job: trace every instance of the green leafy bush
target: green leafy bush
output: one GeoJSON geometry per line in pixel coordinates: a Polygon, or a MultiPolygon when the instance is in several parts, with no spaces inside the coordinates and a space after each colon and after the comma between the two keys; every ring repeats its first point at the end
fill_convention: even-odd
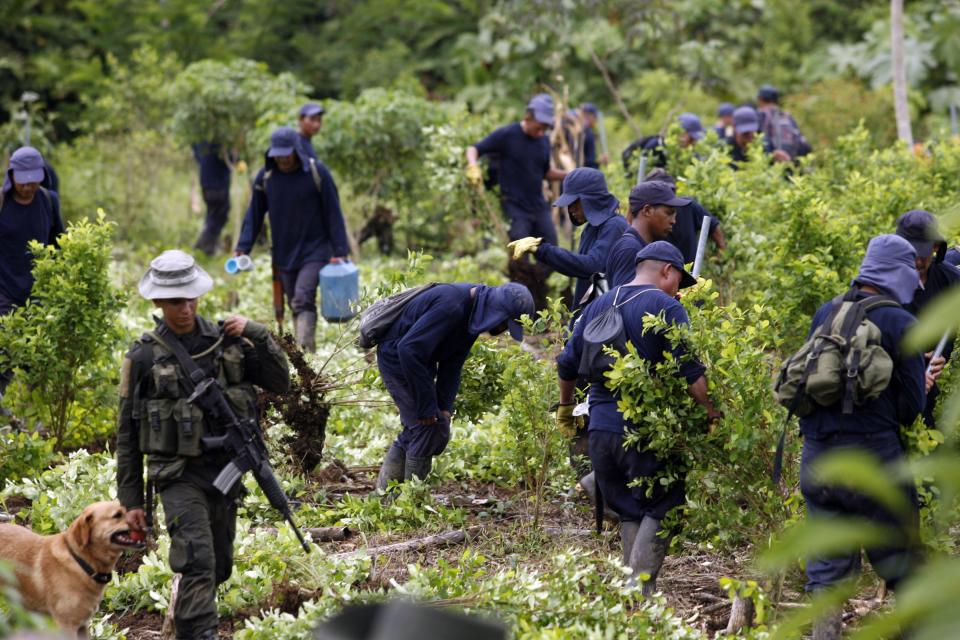
{"type": "Polygon", "coordinates": [[[0,365],[16,368],[16,385],[11,404],[19,415],[40,418],[48,428],[58,448],[91,442],[112,432],[115,414],[115,390],[118,383],[113,352],[120,338],[116,316],[122,307],[122,298],[111,283],[109,274],[110,254],[115,227],[100,213],[95,223],[83,220],[71,224],[59,240],[60,248],[33,243],[30,248],[34,256],[32,300],[0,320],[0,365]]]}
{"type": "Polygon", "coordinates": [[[0,449],[4,454],[0,459],[0,489],[8,481],[16,481],[23,477],[30,476],[41,473],[53,459],[54,442],[35,432],[25,432],[9,427],[0,427],[0,449]]]}

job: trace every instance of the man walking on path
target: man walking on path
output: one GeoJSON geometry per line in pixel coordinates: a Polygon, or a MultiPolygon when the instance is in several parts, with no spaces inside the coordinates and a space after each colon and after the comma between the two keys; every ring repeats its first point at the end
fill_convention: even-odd
{"type": "MultiPolygon", "coordinates": [[[[10,314],[15,307],[24,306],[30,296],[34,281],[32,273],[33,261],[28,246],[31,241],[38,241],[45,245],[56,245],[57,238],[64,230],[58,194],[41,186],[42,182],[48,178],[47,166],[38,150],[31,147],[20,147],[11,156],[0,193],[0,316],[10,314]]],[[[12,378],[12,371],[0,371],[0,404],[4,393],[12,378]]]]}
{"type": "Polygon", "coordinates": [[[236,249],[237,255],[249,254],[262,228],[265,215],[269,215],[273,241],[272,258],[274,267],[279,270],[283,288],[293,311],[297,342],[308,351],[314,351],[317,316],[316,299],[320,269],[328,263],[341,261],[350,253],[345,223],[336,186],[332,176],[326,166],[310,157],[301,149],[297,132],[289,127],[280,127],[273,132],[263,167],[254,180],[253,192],[236,249]]]}
{"type": "Polygon", "coordinates": [[[708,420],[718,419],[720,415],[708,397],[704,366],[687,354],[681,345],[671,343],[662,332],[644,330],[644,317],[663,315],[668,324],[683,325],[690,323],[685,310],[675,297],[680,289],[695,284],[695,279],[685,271],[680,252],[666,241],[655,241],[635,255],[635,277],[627,284],[613,289],[586,308],[563,352],[557,359],[561,401],[557,413],[558,425],[573,421],[572,410],[578,374],[587,368],[591,370],[590,392],[589,454],[601,495],[620,518],[624,564],[633,570],[631,581],[636,583],[642,574],[650,575],[643,585],[644,596],[656,593],[656,580],[669,546],[669,536],[663,535],[661,523],[670,510],[685,503],[683,480],[665,486],[656,481],[666,463],[641,447],[624,445],[625,433],[636,426],[625,420],[618,406],[618,396],[608,389],[602,372],[585,366],[585,332],[590,323],[616,305],[622,317],[624,336],[636,349],[638,355],[652,366],[664,361],[668,352],[678,363],[678,375],[686,380],[690,396],[707,410],[708,420]],[[653,480],[653,488],[636,485],[636,480],[653,480]]]}
{"type": "Polygon", "coordinates": [[[600,165],[606,165],[608,161],[607,154],[602,154],[598,160],[596,142],[596,133],[595,128],[598,124],[599,120],[599,111],[594,104],[589,102],[581,105],[578,114],[584,129],[583,156],[584,166],[588,168],[599,169],[600,165]]]}
{"type": "Polygon", "coordinates": [[[203,230],[193,246],[209,256],[215,255],[222,230],[229,218],[231,170],[225,159],[222,145],[204,142],[192,145],[192,150],[199,167],[199,179],[203,197],[207,209],[203,230]]]}
{"type": "Polygon", "coordinates": [[[790,113],[781,110],[779,105],[780,93],[778,89],[770,85],[764,85],[758,90],[757,99],[759,119],[759,130],[765,135],[765,148],[775,162],[795,162],[799,157],[809,154],[811,150],[810,144],[803,135],[796,121],[790,113]]]}
{"type": "Polygon", "coordinates": [[[298,125],[299,141],[301,145],[301,150],[308,156],[315,160],[319,160],[317,154],[312,145],[312,138],[318,133],[322,126],[322,119],[325,112],[324,108],[319,104],[310,102],[302,106],[299,112],[298,125]]]}

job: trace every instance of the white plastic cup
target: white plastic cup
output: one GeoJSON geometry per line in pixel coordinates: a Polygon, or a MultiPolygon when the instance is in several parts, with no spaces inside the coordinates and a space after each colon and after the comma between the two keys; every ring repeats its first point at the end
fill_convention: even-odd
{"type": "Polygon", "coordinates": [[[224,266],[225,270],[228,274],[235,274],[241,271],[248,271],[253,269],[253,261],[249,256],[244,254],[244,255],[235,256],[230,258],[226,261],[224,266]]]}

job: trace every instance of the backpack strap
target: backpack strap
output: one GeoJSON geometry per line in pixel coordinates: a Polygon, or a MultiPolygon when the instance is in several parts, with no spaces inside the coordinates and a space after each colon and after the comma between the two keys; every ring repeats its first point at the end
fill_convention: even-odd
{"type": "Polygon", "coordinates": [[[43,194],[47,202],[51,212],[51,214],[54,213],[53,208],[53,200],[49,190],[43,187],[39,187],[39,191],[43,194]]]}
{"type": "Polygon", "coordinates": [[[316,160],[310,156],[309,161],[309,169],[318,193],[322,193],[322,180],[316,165],[316,160]]]}
{"type": "Polygon", "coordinates": [[[263,178],[260,185],[253,187],[256,189],[266,193],[267,188],[267,184],[273,172],[273,169],[267,169],[264,173],[263,178]]]}

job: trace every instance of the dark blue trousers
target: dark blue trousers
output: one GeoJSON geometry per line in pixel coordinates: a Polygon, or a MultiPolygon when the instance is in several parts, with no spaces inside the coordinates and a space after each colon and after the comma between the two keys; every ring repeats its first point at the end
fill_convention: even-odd
{"type": "Polygon", "coordinates": [[[418,414],[416,401],[413,393],[408,387],[405,380],[380,368],[381,378],[399,410],[400,418],[403,428],[394,444],[405,451],[407,455],[414,457],[431,457],[439,455],[445,450],[450,438],[450,420],[441,416],[433,425],[422,425],[418,423],[418,414]]]}
{"type": "MultiPolygon", "coordinates": [[[[897,433],[886,433],[837,435],[823,439],[804,438],[801,466],[801,491],[806,501],[809,518],[858,517],[889,527],[891,531],[890,544],[865,550],[874,569],[892,590],[907,575],[919,559],[919,516],[916,490],[912,484],[901,486],[912,507],[908,520],[903,521],[869,498],[845,489],[817,484],[811,472],[811,465],[821,456],[834,451],[856,449],[868,452],[884,464],[893,464],[903,459],[904,452],[897,433]]],[[[807,591],[823,589],[859,572],[861,564],[861,555],[859,551],[839,556],[814,558],[807,561],[807,591]]]]}
{"type": "Polygon", "coordinates": [[[549,207],[545,207],[542,211],[530,211],[506,200],[502,202],[503,211],[510,221],[508,235],[510,240],[515,240],[530,236],[535,237],[541,237],[543,241],[555,245],[557,244],[557,232],[552,220],[549,207]]]}
{"type": "Polygon", "coordinates": [[[296,270],[281,271],[280,275],[284,290],[291,308],[295,314],[305,311],[310,312],[317,312],[316,300],[319,283],[319,272],[328,263],[319,261],[306,263],[296,270]]]}
{"type": "Polygon", "coordinates": [[[648,496],[649,486],[627,486],[633,481],[640,478],[654,478],[664,469],[664,464],[651,452],[641,452],[634,447],[624,448],[623,434],[592,429],[589,433],[589,454],[597,482],[605,502],[620,516],[621,520],[638,522],[647,516],[662,520],[670,509],[685,503],[685,490],[683,481],[677,481],[665,488],[657,482],[648,496]]]}

